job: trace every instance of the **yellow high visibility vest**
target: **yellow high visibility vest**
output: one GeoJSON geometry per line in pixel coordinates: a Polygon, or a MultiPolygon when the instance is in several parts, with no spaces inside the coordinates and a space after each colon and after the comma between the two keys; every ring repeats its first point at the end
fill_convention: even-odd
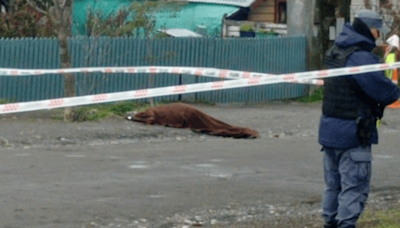
{"type": "MultiPolygon", "coordinates": [[[[386,63],[392,63],[396,62],[396,57],[395,53],[392,53],[388,54],[385,60],[386,63]]],[[[393,69],[388,69],[390,70],[385,70],[385,76],[391,80],[393,76],[393,69]]]]}

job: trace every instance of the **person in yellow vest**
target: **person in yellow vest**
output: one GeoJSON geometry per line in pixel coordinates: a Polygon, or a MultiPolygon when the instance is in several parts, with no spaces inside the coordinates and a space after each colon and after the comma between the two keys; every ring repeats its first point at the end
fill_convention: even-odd
{"type": "MultiPolygon", "coordinates": [[[[389,45],[386,51],[385,58],[385,62],[388,63],[392,63],[397,61],[397,55],[399,51],[399,36],[397,35],[393,35],[388,38],[386,42],[389,45]]],[[[398,77],[399,77],[398,73],[398,69],[396,68],[397,69],[386,70],[385,73],[386,77],[388,77],[394,84],[398,85],[398,77]]],[[[387,106],[389,108],[399,109],[400,107],[400,100],[398,100],[393,103],[387,106]]]]}
{"type": "MultiPolygon", "coordinates": [[[[396,56],[399,49],[399,36],[397,35],[391,35],[386,41],[389,46],[387,48],[385,54],[385,62],[388,63],[392,63],[396,62],[396,56]]],[[[393,69],[388,69],[390,70],[385,70],[385,75],[391,80],[393,79],[393,75],[394,71],[393,69]]]]}
{"type": "MultiPolygon", "coordinates": [[[[397,61],[396,57],[398,53],[399,49],[399,36],[397,35],[391,35],[386,41],[386,43],[388,44],[388,48],[387,46],[384,57],[385,63],[393,63],[397,61]]],[[[398,73],[397,70],[398,69],[389,69],[384,72],[386,77],[393,81],[393,75],[398,73]]],[[[382,120],[380,119],[378,119],[376,125],[377,123],[377,127],[380,127],[382,120]]]]}

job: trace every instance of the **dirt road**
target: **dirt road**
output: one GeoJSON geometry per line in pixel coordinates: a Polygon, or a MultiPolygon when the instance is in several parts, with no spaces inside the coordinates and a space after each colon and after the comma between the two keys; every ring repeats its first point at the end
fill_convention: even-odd
{"type": "MultiPolygon", "coordinates": [[[[257,139],[230,139],[197,134],[187,130],[144,125],[119,118],[113,118],[96,122],[66,123],[49,118],[49,114],[45,112],[1,116],[0,149],[0,227],[16,228],[21,227],[37,228],[124,227],[188,227],[192,225],[208,226],[219,223],[230,223],[258,219],[273,219],[279,216],[296,216],[300,214],[318,214],[323,187],[321,155],[317,141],[317,131],[321,104],[307,104],[292,102],[274,102],[246,106],[242,105],[195,105],[202,111],[232,125],[246,126],[259,131],[261,137],[257,139]]],[[[399,165],[400,161],[399,145],[400,125],[400,110],[387,110],[380,132],[380,145],[374,147],[373,177],[370,204],[400,203],[399,165]]]]}

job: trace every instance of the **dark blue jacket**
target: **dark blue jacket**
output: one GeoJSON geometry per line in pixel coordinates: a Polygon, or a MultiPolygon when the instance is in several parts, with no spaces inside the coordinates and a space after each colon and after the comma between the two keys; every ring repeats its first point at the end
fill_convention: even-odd
{"type": "MultiPolygon", "coordinates": [[[[347,120],[329,117],[324,115],[323,114],[320,120],[319,135],[319,143],[323,146],[338,149],[348,149],[360,146],[360,142],[356,134],[357,128],[356,120],[347,120]]],[[[345,67],[359,66],[363,65],[378,64],[379,60],[375,55],[371,53],[372,49],[376,47],[375,41],[368,38],[356,32],[352,26],[348,23],[346,23],[341,32],[335,41],[335,45],[339,47],[361,46],[363,50],[355,52],[348,57],[345,67]]],[[[350,75],[347,77],[352,77],[359,85],[364,92],[374,100],[382,105],[387,106],[400,96],[399,88],[387,78],[384,75],[383,71],[374,72],[350,75]]],[[[373,144],[378,144],[378,135],[376,126],[374,126],[370,143],[373,144]]]]}

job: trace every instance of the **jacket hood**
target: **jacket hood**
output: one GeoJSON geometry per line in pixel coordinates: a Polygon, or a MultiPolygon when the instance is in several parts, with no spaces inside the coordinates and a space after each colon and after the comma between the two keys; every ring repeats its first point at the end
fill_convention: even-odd
{"type": "Polygon", "coordinates": [[[351,23],[346,23],[344,26],[342,31],[338,36],[335,41],[336,46],[344,48],[352,46],[358,46],[364,50],[368,51],[369,52],[371,51],[376,47],[375,40],[372,40],[369,38],[356,32],[356,30],[349,24],[351,23]]]}

